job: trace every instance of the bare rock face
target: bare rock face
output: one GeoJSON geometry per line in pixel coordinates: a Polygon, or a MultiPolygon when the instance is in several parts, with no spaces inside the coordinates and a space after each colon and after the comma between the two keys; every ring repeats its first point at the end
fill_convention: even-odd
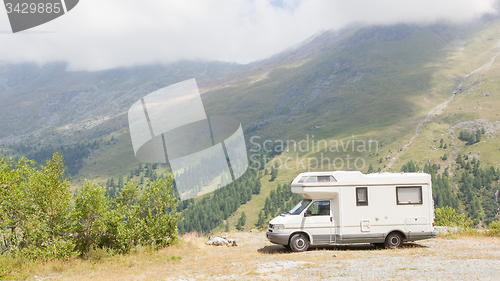
{"type": "Polygon", "coordinates": [[[235,239],[228,239],[225,237],[220,237],[210,236],[208,241],[206,243],[207,245],[220,246],[226,245],[227,246],[237,246],[236,241],[235,239]]]}

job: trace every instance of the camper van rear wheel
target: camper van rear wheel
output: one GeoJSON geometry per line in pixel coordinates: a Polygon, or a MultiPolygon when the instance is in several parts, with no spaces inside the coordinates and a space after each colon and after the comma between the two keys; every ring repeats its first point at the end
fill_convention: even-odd
{"type": "Polygon", "coordinates": [[[296,234],[290,239],[290,243],[289,244],[292,251],[297,252],[302,252],[307,250],[309,246],[309,241],[307,237],[303,234],[299,233],[300,234],[296,234]]]}
{"type": "Polygon", "coordinates": [[[402,235],[396,232],[392,232],[394,233],[391,233],[387,236],[385,241],[385,245],[387,248],[394,249],[398,248],[402,245],[403,241],[402,235]]]}

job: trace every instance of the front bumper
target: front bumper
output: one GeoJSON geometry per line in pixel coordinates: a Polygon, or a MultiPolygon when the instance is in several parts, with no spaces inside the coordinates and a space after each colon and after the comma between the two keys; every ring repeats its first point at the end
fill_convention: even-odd
{"type": "Polygon", "coordinates": [[[288,245],[290,235],[288,234],[278,234],[270,232],[266,232],[266,238],[272,243],[282,245],[288,245]]]}

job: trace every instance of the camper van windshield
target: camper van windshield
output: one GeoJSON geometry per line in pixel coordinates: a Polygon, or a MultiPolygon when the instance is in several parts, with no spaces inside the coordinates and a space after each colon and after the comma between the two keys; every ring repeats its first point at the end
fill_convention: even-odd
{"type": "Polygon", "coordinates": [[[311,200],[307,199],[305,199],[303,200],[289,211],[288,213],[292,215],[298,215],[310,204],[311,200]]]}

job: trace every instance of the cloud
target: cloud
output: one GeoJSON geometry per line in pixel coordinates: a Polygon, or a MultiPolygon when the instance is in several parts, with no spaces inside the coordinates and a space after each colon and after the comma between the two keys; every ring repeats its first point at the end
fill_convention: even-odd
{"type": "Polygon", "coordinates": [[[244,63],[265,58],[302,41],[320,30],[338,29],[354,22],[363,22],[369,24],[418,23],[431,23],[439,21],[462,22],[475,19],[486,13],[496,13],[494,0],[354,0],[350,1],[340,0],[221,0],[217,1],[195,0],[174,1],[158,0],[138,1],[134,0],[84,0],[66,15],[36,28],[16,34],[9,34],[10,27],[4,7],[0,8],[0,61],[45,63],[52,61],[67,61],[71,70],[98,70],[117,67],[156,63],[165,63],[185,59],[217,60],[244,63]],[[54,31],[49,33],[41,31],[54,31]]]}

